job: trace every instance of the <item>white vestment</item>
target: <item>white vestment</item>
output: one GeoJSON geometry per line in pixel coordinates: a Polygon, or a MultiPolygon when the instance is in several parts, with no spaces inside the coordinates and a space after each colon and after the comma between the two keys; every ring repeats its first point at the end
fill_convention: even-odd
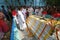
{"type": "Polygon", "coordinates": [[[26,28],[26,24],[25,22],[24,15],[22,13],[22,11],[18,11],[18,20],[20,28],[21,29],[25,29],[26,28]]]}
{"type": "Polygon", "coordinates": [[[26,19],[26,9],[23,9],[22,12],[24,16],[25,21],[26,19]]]}

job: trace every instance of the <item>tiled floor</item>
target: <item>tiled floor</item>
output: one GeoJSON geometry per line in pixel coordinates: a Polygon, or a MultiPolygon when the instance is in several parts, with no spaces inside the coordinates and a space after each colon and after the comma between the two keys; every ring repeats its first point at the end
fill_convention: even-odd
{"type": "MultiPolygon", "coordinates": [[[[28,37],[27,33],[28,34],[26,31],[19,31],[20,36],[21,40],[38,40],[34,37],[28,37]]],[[[6,34],[2,40],[10,40],[10,32],[6,33],[6,34]]]]}
{"type": "Polygon", "coordinates": [[[38,40],[34,37],[29,37],[27,32],[25,31],[21,32],[24,34],[24,38],[21,40],[38,40]]]}

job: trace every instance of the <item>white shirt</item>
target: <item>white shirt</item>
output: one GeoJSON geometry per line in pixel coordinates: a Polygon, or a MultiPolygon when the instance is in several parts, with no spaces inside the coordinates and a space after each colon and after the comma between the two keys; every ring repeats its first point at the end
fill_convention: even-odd
{"type": "Polygon", "coordinates": [[[18,16],[20,16],[23,22],[25,22],[23,13],[21,12],[23,11],[18,11],[18,16]]]}
{"type": "Polygon", "coordinates": [[[26,28],[26,24],[25,22],[24,15],[22,13],[22,11],[18,11],[18,20],[20,28],[21,29],[25,29],[26,28]]]}
{"type": "Polygon", "coordinates": [[[26,10],[27,9],[24,9],[23,8],[22,12],[25,16],[26,10]]]}
{"type": "Polygon", "coordinates": [[[22,12],[24,16],[25,21],[26,19],[26,11],[27,13],[26,9],[23,8],[22,12]]]}

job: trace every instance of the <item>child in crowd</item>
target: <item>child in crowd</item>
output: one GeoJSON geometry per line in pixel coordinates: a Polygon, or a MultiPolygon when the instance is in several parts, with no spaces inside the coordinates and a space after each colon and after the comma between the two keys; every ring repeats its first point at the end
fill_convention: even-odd
{"type": "Polygon", "coordinates": [[[7,24],[4,20],[4,16],[3,12],[0,11],[0,40],[3,38],[4,33],[6,33],[9,29],[8,25],[7,24]]]}

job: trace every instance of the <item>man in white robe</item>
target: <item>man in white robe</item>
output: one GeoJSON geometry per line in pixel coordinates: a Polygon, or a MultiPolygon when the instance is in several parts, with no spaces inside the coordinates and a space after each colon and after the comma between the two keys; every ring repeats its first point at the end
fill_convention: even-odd
{"type": "Polygon", "coordinates": [[[20,27],[21,30],[24,30],[26,27],[26,25],[23,13],[22,14],[22,10],[18,10],[18,22],[20,23],[18,23],[20,27]]]}

